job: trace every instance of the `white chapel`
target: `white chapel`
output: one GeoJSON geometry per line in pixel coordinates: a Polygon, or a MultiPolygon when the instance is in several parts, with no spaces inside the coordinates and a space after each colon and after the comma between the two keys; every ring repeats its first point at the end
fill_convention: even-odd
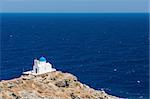
{"type": "Polygon", "coordinates": [[[31,74],[36,75],[45,73],[49,72],[56,71],[56,69],[52,68],[52,64],[51,64],[48,62],[47,62],[46,58],[42,56],[39,60],[35,59],[34,58],[33,70],[29,71],[23,72],[23,74],[31,74]]]}

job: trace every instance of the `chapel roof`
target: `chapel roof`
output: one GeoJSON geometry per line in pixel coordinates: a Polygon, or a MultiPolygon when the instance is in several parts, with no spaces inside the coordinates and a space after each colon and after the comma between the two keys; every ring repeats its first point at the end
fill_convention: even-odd
{"type": "Polygon", "coordinates": [[[42,62],[46,62],[46,58],[42,56],[43,57],[40,57],[39,61],[42,62]]]}

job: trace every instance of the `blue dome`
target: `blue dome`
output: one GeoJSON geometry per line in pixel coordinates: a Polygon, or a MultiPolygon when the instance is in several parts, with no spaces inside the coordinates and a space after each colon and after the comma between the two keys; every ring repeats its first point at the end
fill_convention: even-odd
{"type": "Polygon", "coordinates": [[[46,62],[46,58],[42,56],[43,57],[40,57],[39,61],[42,62],[46,62]]]}

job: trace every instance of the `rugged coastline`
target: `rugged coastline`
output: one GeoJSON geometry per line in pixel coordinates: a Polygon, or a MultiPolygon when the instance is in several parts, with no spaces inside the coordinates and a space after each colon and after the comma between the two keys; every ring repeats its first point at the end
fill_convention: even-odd
{"type": "Polygon", "coordinates": [[[76,77],[69,73],[63,73],[60,71],[54,71],[56,72],[52,72],[39,75],[22,75],[21,77],[10,80],[4,80],[0,81],[0,99],[119,99],[119,98],[108,94],[103,91],[95,90],[86,85],[79,82],[76,77]]]}

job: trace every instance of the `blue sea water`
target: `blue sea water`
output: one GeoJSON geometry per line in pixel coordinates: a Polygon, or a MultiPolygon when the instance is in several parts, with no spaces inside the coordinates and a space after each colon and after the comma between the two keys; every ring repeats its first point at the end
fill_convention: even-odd
{"type": "Polygon", "coordinates": [[[1,50],[0,79],[3,80],[15,78],[20,76],[23,71],[30,70],[32,67],[34,58],[39,58],[40,56],[44,56],[53,64],[55,68],[64,72],[69,72],[73,74],[78,77],[79,81],[88,85],[96,89],[103,89],[107,92],[113,95],[124,97],[132,99],[136,99],[141,98],[148,99],[149,93],[149,31],[148,14],[143,14],[139,13],[131,14],[126,13],[122,14],[116,13],[102,14],[95,14],[97,13],[90,14],[86,13],[82,14],[69,14],[65,13],[55,14],[41,14],[37,13],[33,14],[25,13],[1,13],[1,50]]]}

